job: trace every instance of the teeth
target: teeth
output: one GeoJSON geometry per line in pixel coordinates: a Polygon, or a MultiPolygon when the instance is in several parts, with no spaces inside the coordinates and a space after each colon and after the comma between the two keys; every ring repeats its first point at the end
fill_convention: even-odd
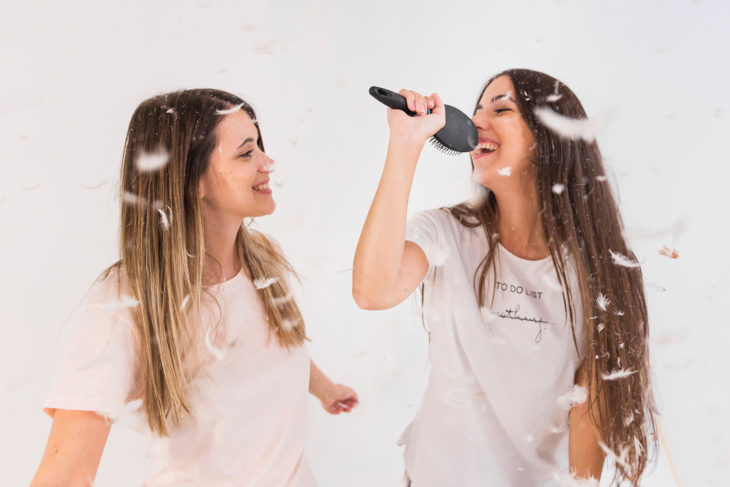
{"type": "Polygon", "coordinates": [[[487,151],[492,152],[498,149],[499,145],[494,143],[488,142],[482,142],[477,145],[477,150],[483,151],[487,151]]]}
{"type": "Polygon", "coordinates": [[[269,189],[269,185],[268,183],[264,183],[253,187],[254,190],[259,191],[267,190],[269,189]]]}

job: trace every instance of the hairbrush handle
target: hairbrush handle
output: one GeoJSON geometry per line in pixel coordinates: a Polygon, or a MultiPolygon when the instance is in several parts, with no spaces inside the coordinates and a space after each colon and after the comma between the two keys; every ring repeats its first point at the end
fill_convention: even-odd
{"type": "MultiPolygon", "coordinates": [[[[376,86],[370,86],[369,92],[374,98],[390,108],[401,110],[410,116],[415,116],[417,113],[409,109],[405,97],[392,91],[376,86]]],[[[427,113],[431,113],[431,109],[428,109],[427,113]]]]}

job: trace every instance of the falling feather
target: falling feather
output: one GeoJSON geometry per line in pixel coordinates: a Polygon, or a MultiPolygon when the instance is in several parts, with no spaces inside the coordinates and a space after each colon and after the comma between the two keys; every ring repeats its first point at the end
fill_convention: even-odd
{"type": "Polygon", "coordinates": [[[560,396],[556,399],[556,403],[563,409],[568,410],[576,404],[580,404],[586,401],[587,397],[587,391],[585,387],[576,384],[569,392],[560,396]]]}
{"type": "Polygon", "coordinates": [[[564,191],[565,187],[563,184],[557,183],[552,186],[552,192],[559,195],[560,194],[564,191]]]}
{"type": "Polygon", "coordinates": [[[169,230],[170,226],[170,222],[167,214],[163,209],[159,208],[157,210],[160,215],[160,222],[163,227],[165,230],[169,230]]]}
{"type": "Polygon", "coordinates": [[[145,199],[127,191],[123,191],[122,196],[122,201],[126,204],[130,205],[141,206],[146,205],[146,201],[145,199]]]}
{"type": "Polygon", "coordinates": [[[498,318],[499,318],[497,314],[493,313],[490,309],[486,307],[482,307],[480,310],[481,316],[484,322],[490,324],[491,324],[495,323],[498,318]]]}
{"type": "Polygon", "coordinates": [[[603,294],[599,293],[596,299],[596,303],[599,308],[603,311],[606,311],[608,306],[610,302],[603,294]]]}
{"type": "Polygon", "coordinates": [[[603,451],[618,464],[622,466],[628,470],[630,467],[627,462],[628,450],[626,446],[623,447],[618,455],[612,450],[604,443],[598,439],[598,444],[603,451]]]}
{"type": "Polygon", "coordinates": [[[511,174],[511,167],[508,166],[497,170],[498,174],[502,176],[510,176],[511,174]]]}
{"type": "Polygon", "coordinates": [[[163,150],[148,152],[142,152],[135,160],[135,168],[140,172],[151,172],[158,171],[166,166],[169,161],[169,154],[163,150]]]}
{"type": "Polygon", "coordinates": [[[290,292],[288,294],[282,297],[276,297],[272,298],[273,305],[278,307],[287,303],[288,302],[292,301],[294,299],[293,294],[294,293],[290,292]]]}
{"type": "Polygon", "coordinates": [[[220,109],[215,112],[218,115],[226,115],[234,113],[238,111],[243,107],[243,103],[236,105],[235,106],[228,109],[220,109]]]}
{"type": "Polygon", "coordinates": [[[115,313],[121,310],[128,308],[133,308],[139,305],[139,301],[132,297],[127,295],[123,295],[119,300],[106,303],[104,306],[105,309],[113,313],[115,313]]]}
{"type": "Polygon", "coordinates": [[[596,135],[603,126],[605,121],[603,118],[591,119],[575,119],[564,116],[557,113],[551,109],[543,106],[535,108],[535,114],[545,126],[562,137],[574,140],[578,139],[582,139],[587,142],[591,142],[595,140],[596,135]]]}
{"type": "Polygon", "coordinates": [[[256,278],[254,281],[254,286],[258,289],[264,289],[270,286],[274,283],[278,281],[278,278],[274,277],[270,278],[256,278]]]}
{"type": "Polygon", "coordinates": [[[635,267],[639,267],[642,265],[638,262],[633,260],[622,254],[613,251],[609,249],[609,252],[614,263],[614,264],[625,267],[631,268],[635,267]]]}
{"type": "Polygon", "coordinates": [[[603,380],[609,381],[613,380],[617,380],[625,378],[637,373],[637,370],[625,369],[616,369],[610,373],[602,375],[603,380]]]}

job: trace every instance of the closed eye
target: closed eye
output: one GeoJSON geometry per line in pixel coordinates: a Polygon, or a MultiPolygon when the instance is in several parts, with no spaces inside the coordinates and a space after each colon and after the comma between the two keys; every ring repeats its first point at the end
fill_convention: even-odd
{"type": "Polygon", "coordinates": [[[248,150],[250,151],[245,152],[238,157],[245,159],[249,159],[252,156],[253,152],[253,150],[248,150]]]}
{"type": "Polygon", "coordinates": [[[495,110],[495,113],[500,113],[508,111],[512,111],[511,109],[507,108],[500,108],[495,110]]]}

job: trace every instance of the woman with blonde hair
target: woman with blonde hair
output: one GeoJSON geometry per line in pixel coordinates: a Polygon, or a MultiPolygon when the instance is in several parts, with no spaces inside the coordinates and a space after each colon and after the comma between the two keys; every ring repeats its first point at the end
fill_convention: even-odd
{"type": "Polygon", "coordinates": [[[414,173],[424,141],[445,125],[444,107],[438,95],[426,96],[402,90],[414,117],[389,109],[390,141],[382,176],[356,250],[353,272],[353,297],[363,309],[384,309],[397,305],[421,285],[424,318],[429,331],[431,375],[420,410],[404,434],[406,472],[413,487],[577,485],[576,479],[600,479],[607,454],[616,466],[613,481],[638,486],[655,442],[651,436],[654,405],[649,381],[648,324],[641,270],[624,237],[622,221],[606,177],[598,145],[585,130],[560,133],[550,121],[567,117],[572,128],[587,117],[578,97],[564,84],[545,74],[521,68],[502,72],[485,84],[473,115],[480,142],[471,155],[473,174],[483,197],[453,207],[419,212],[406,222],[407,203],[414,173]]]}
{"type": "Polygon", "coordinates": [[[45,451],[32,485],[92,485],[112,422],[137,415],[146,424],[156,465],[145,486],[315,486],[303,452],[307,414],[307,390],[318,398],[329,413],[349,412],[359,401],[351,388],[332,383],[308,357],[304,322],[292,294],[289,278],[294,272],[274,240],[241,224],[245,218],[271,214],[276,206],[268,183],[273,161],[266,154],[254,110],[240,98],[219,90],[201,89],[166,93],[144,101],[133,114],[126,138],[121,173],[120,259],[99,277],[81,307],[44,410],[54,419],[45,451]]]}

